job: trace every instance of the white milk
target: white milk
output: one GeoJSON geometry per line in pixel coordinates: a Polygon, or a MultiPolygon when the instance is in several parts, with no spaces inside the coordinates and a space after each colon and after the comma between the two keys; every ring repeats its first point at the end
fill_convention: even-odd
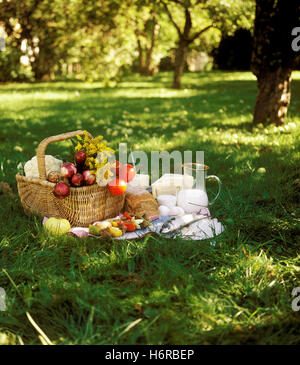
{"type": "Polygon", "coordinates": [[[184,209],[185,213],[195,213],[199,212],[201,208],[206,207],[208,207],[209,204],[207,195],[205,191],[196,189],[183,189],[178,192],[177,201],[177,205],[183,209],[184,209]],[[194,204],[189,204],[192,203],[194,204]],[[197,205],[192,205],[195,204],[197,205]]]}

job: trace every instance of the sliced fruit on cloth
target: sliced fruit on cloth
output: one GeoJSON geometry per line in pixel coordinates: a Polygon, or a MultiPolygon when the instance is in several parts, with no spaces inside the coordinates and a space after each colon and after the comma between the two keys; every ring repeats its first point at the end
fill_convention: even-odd
{"type": "Polygon", "coordinates": [[[110,227],[112,228],[109,228],[110,232],[113,236],[114,237],[118,237],[123,235],[123,231],[118,228],[114,227],[110,227]]]}

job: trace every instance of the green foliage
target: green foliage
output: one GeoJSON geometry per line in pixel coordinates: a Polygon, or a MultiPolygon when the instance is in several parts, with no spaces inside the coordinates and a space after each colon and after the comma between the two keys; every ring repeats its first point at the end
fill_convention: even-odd
{"type": "MultiPolygon", "coordinates": [[[[32,79],[45,81],[54,79],[105,80],[109,86],[124,74],[130,72],[134,63],[138,60],[138,38],[140,38],[143,48],[147,51],[151,46],[151,38],[153,23],[148,19],[150,14],[155,14],[159,33],[152,52],[152,61],[154,70],[158,65],[161,59],[171,55],[176,45],[177,37],[176,30],[172,25],[160,1],[133,0],[124,2],[113,0],[82,1],[78,0],[67,2],[60,0],[36,0],[12,1],[2,0],[0,4],[0,15],[11,42],[11,46],[7,48],[11,55],[9,64],[12,71],[4,75],[0,74],[0,81],[32,79]],[[19,58],[21,43],[26,40],[27,44],[27,49],[22,51],[22,56],[28,56],[31,65],[26,69],[19,64],[19,58]],[[137,29],[141,35],[137,37],[137,29]],[[27,73],[31,70],[32,74],[27,73]]],[[[196,6],[194,1],[183,2],[192,9],[193,34],[213,22],[215,27],[202,35],[189,47],[209,53],[219,41],[222,33],[232,33],[239,27],[252,28],[254,9],[252,0],[242,1],[225,0],[227,1],[207,0],[196,6]]],[[[182,29],[184,22],[184,12],[182,7],[173,1],[169,1],[171,13],[182,29]]],[[[8,65],[7,56],[5,56],[6,61],[1,60],[1,65],[8,65]]]]}
{"type": "MultiPolygon", "coordinates": [[[[242,25],[247,28],[251,26],[251,19],[253,15],[253,1],[247,1],[245,7],[245,1],[241,0],[237,1],[230,0],[224,1],[206,0],[202,1],[190,0],[182,1],[172,0],[164,1],[160,1],[170,21],[177,33],[177,47],[175,55],[174,73],[173,84],[173,88],[177,89],[181,87],[181,77],[184,69],[188,48],[192,48],[196,40],[205,35],[205,39],[210,39],[209,45],[216,41],[216,30],[219,30],[223,35],[228,34],[234,29],[242,25]],[[206,34],[212,30],[212,37],[206,34]]],[[[206,53],[213,49],[208,47],[206,53]]]]}
{"type": "MultiPolygon", "coordinates": [[[[25,315],[26,310],[54,344],[299,344],[299,314],[291,310],[291,290],[299,284],[300,276],[299,265],[299,193],[300,73],[293,73],[293,95],[287,123],[284,127],[251,127],[252,111],[256,93],[256,80],[250,73],[203,72],[183,75],[184,90],[173,90],[165,87],[171,83],[171,75],[165,72],[149,78],[130,77],[123,79],[118,88],[104,88],[101,83],[68,82],[1,85],[0,119],[2,131],[0,138],[0,180],[9,182],[16,193],[15,173],[18,162],[31,158],[38,143],[47,136],[77,129],[86,129],[95,135],[102,134],[115,149],[119,142],[126,142],[134,149],[146,150],[205,150],[205,163],[210,166],[210,172],[219,176],[223,183],[222,195],[210,211],[226,225],[226,230],[213,247],[207,242],[185,242],[149,236],[137,242],[109,242],[104,240],[67,237],[58,239],[45,236],[41,227],[41,220],[25,216],[17,196],[0,195],[0,267],[6,269],[18,288],[18,294],[5,273],[0,269],[0,284],[7,292],[7,312],[0,313],[0,343],[40,344],[40,339],[25,315]],[[128,330],[130,324],[136,324],[128,330]]],[[[49,146],[46,152],[55,155],[68,156],[69,141],[49,146]]],[[[212,195],[213,186],[209,186],[212,195]]]]}
{"type": "Polygon", "coordinates": [[[236,30],[240,28],[249,29],[253,30],[253,26],[255,11],[255,0],[227,0],[223,1],[215,0],[208,0],[207,3],[208,14],[210,19],[217,24],[217,27],[221,30],[223,35],[233,35],[236,30]]]}
{"type": "Polygon", "coordinates": [[[23,2],[6,2],[0,3],[0,12],[4,17],[6,30],[11,37],[15,37],[17,43],[16,47],[20,47],[22,40],[27,40],[27,49],[23,52],[29,56],[34,75],[37,80],[53,78],[57,76],[75,76],[79,79],[103,79],[108,80],[115,77],[124,65],[130,65],[131,54],[133,47],[133,35],[127,32],[127,21],[125,17],[125,5],[115,1],[94,1],[88,5],[81,1],[77,1],[66,3],[60,0],[51,1],[47,0],[27,0],[23,2]]]}
{"type": "Polygon", "coordinates": [[[30,66],[25,66],[20,63],[20,58],[22,55],[21,51],[16,48],[10,40],[7,40],[6,47],[5,51],[0,51],[0,79],[2,82],[13,81],[32,81],[33,77],[32,71],[30,66]]]}
{"type": "Polygon", "coordinates": [[[164,1],[169,7],[173,15],[175,21],[179,26],[179,28],[183,31],[185,19],[184,18],[184,8],[189,9],[191,12],[192,21],[194,33],[196,33],[207,26],[211,24],[220,32],[224,35],[226,34],[231,35],[239,28],[252,29],[253,25],[255,8],[255,0],[228,0],[222,1],[218,0],[192,1],[192,0],[180,2],[171,0],[167,1],[164,1]]]}

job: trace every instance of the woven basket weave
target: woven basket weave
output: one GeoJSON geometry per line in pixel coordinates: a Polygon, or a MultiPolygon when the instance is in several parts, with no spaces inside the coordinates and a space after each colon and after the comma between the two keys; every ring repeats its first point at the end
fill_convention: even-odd
{"type": "Polygon", "coordinates": [[[55,184],[46,180],[45,153],[47,146],[51,143],[56,142],[75,137],[77,135],[83,135],[83,131],[78,131],[66,133],[44,139],[39,145],[37,149],[37,159],[39,175],[39,179],[26,177],[19,174],[16,175],[19,196],[24,209],[26,213],[36,213],[48,217],[64,218],[68,220],[73,227],[76,226],[86,227],[94,221],[110,218],[118,215],[124,206],[125,194],[115,196],[111,195],[107,187],[101,187],[96,184],[90,186],[78,187],[71,187],[69,196],[63,199],[57,199],[53,194],[53,189],[55,184]]]}

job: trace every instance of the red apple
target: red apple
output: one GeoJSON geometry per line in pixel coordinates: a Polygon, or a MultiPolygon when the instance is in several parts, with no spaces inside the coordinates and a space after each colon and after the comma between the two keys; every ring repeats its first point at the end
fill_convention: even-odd
{"type": "Polygon", "coordinates": [[[86,160],[86,153],[83,151],[78,151],[75,155],[75,161],[77,165],[84,165],[84,164],[86,160]]]}
{"type": "Polygon", "coordinates": [[[91,173],[91,171],[89,170],[85,170],[83,173],[83,177],[86,184],[87,185],[93,185],[95,183],[96,179],[96,178],[95,174],[91,173]]]}
{"type": "Polygon", "coordinates": [[[124,164],[126,165],[123,165],[120,171],[120,178],[126,181],[127,182],[129,182],[133,180],[136,174],[136,170],[135,169],[132,165],[128,164],[124,164]]]}
{"type": "Polygon", "coordinates": [[[120,179],[117,178],[108,183],[108,188],[111,194],[114,195],[120,195],[126,192],[127,184],[124,180],[120,179]]]}
{"type": "Polygon", "coordinates": [[[84,179],[83,175],[79,173],[77,173],[72,176],[71,181],[73,185],[78,187],[83,185],[84,179]]]}
{"type": "Polygon", "coordinates": [[[119,176],[122,165],[119,161],[115,161],[115,167],[112,167],[111,170],[113,172],[114,176],[118,178],[119,176]]]}
{"type": "Polygon", "coordinates": [[[71,177],[75,174],[77,173],[77,169],[76,169],[75,165],[69,162],[65,163],[61,166],[61,175],[64,177],[70,178],[71,177]]]}
{"type": "Polygon", "coordinates": [[[68,185],[66,183],[60,182],[61,183],[57,183],[54,188],[53,191],[54,196],[59,199],[62,199],[69,195],[70,191],[70,189],[68,185]]]}

